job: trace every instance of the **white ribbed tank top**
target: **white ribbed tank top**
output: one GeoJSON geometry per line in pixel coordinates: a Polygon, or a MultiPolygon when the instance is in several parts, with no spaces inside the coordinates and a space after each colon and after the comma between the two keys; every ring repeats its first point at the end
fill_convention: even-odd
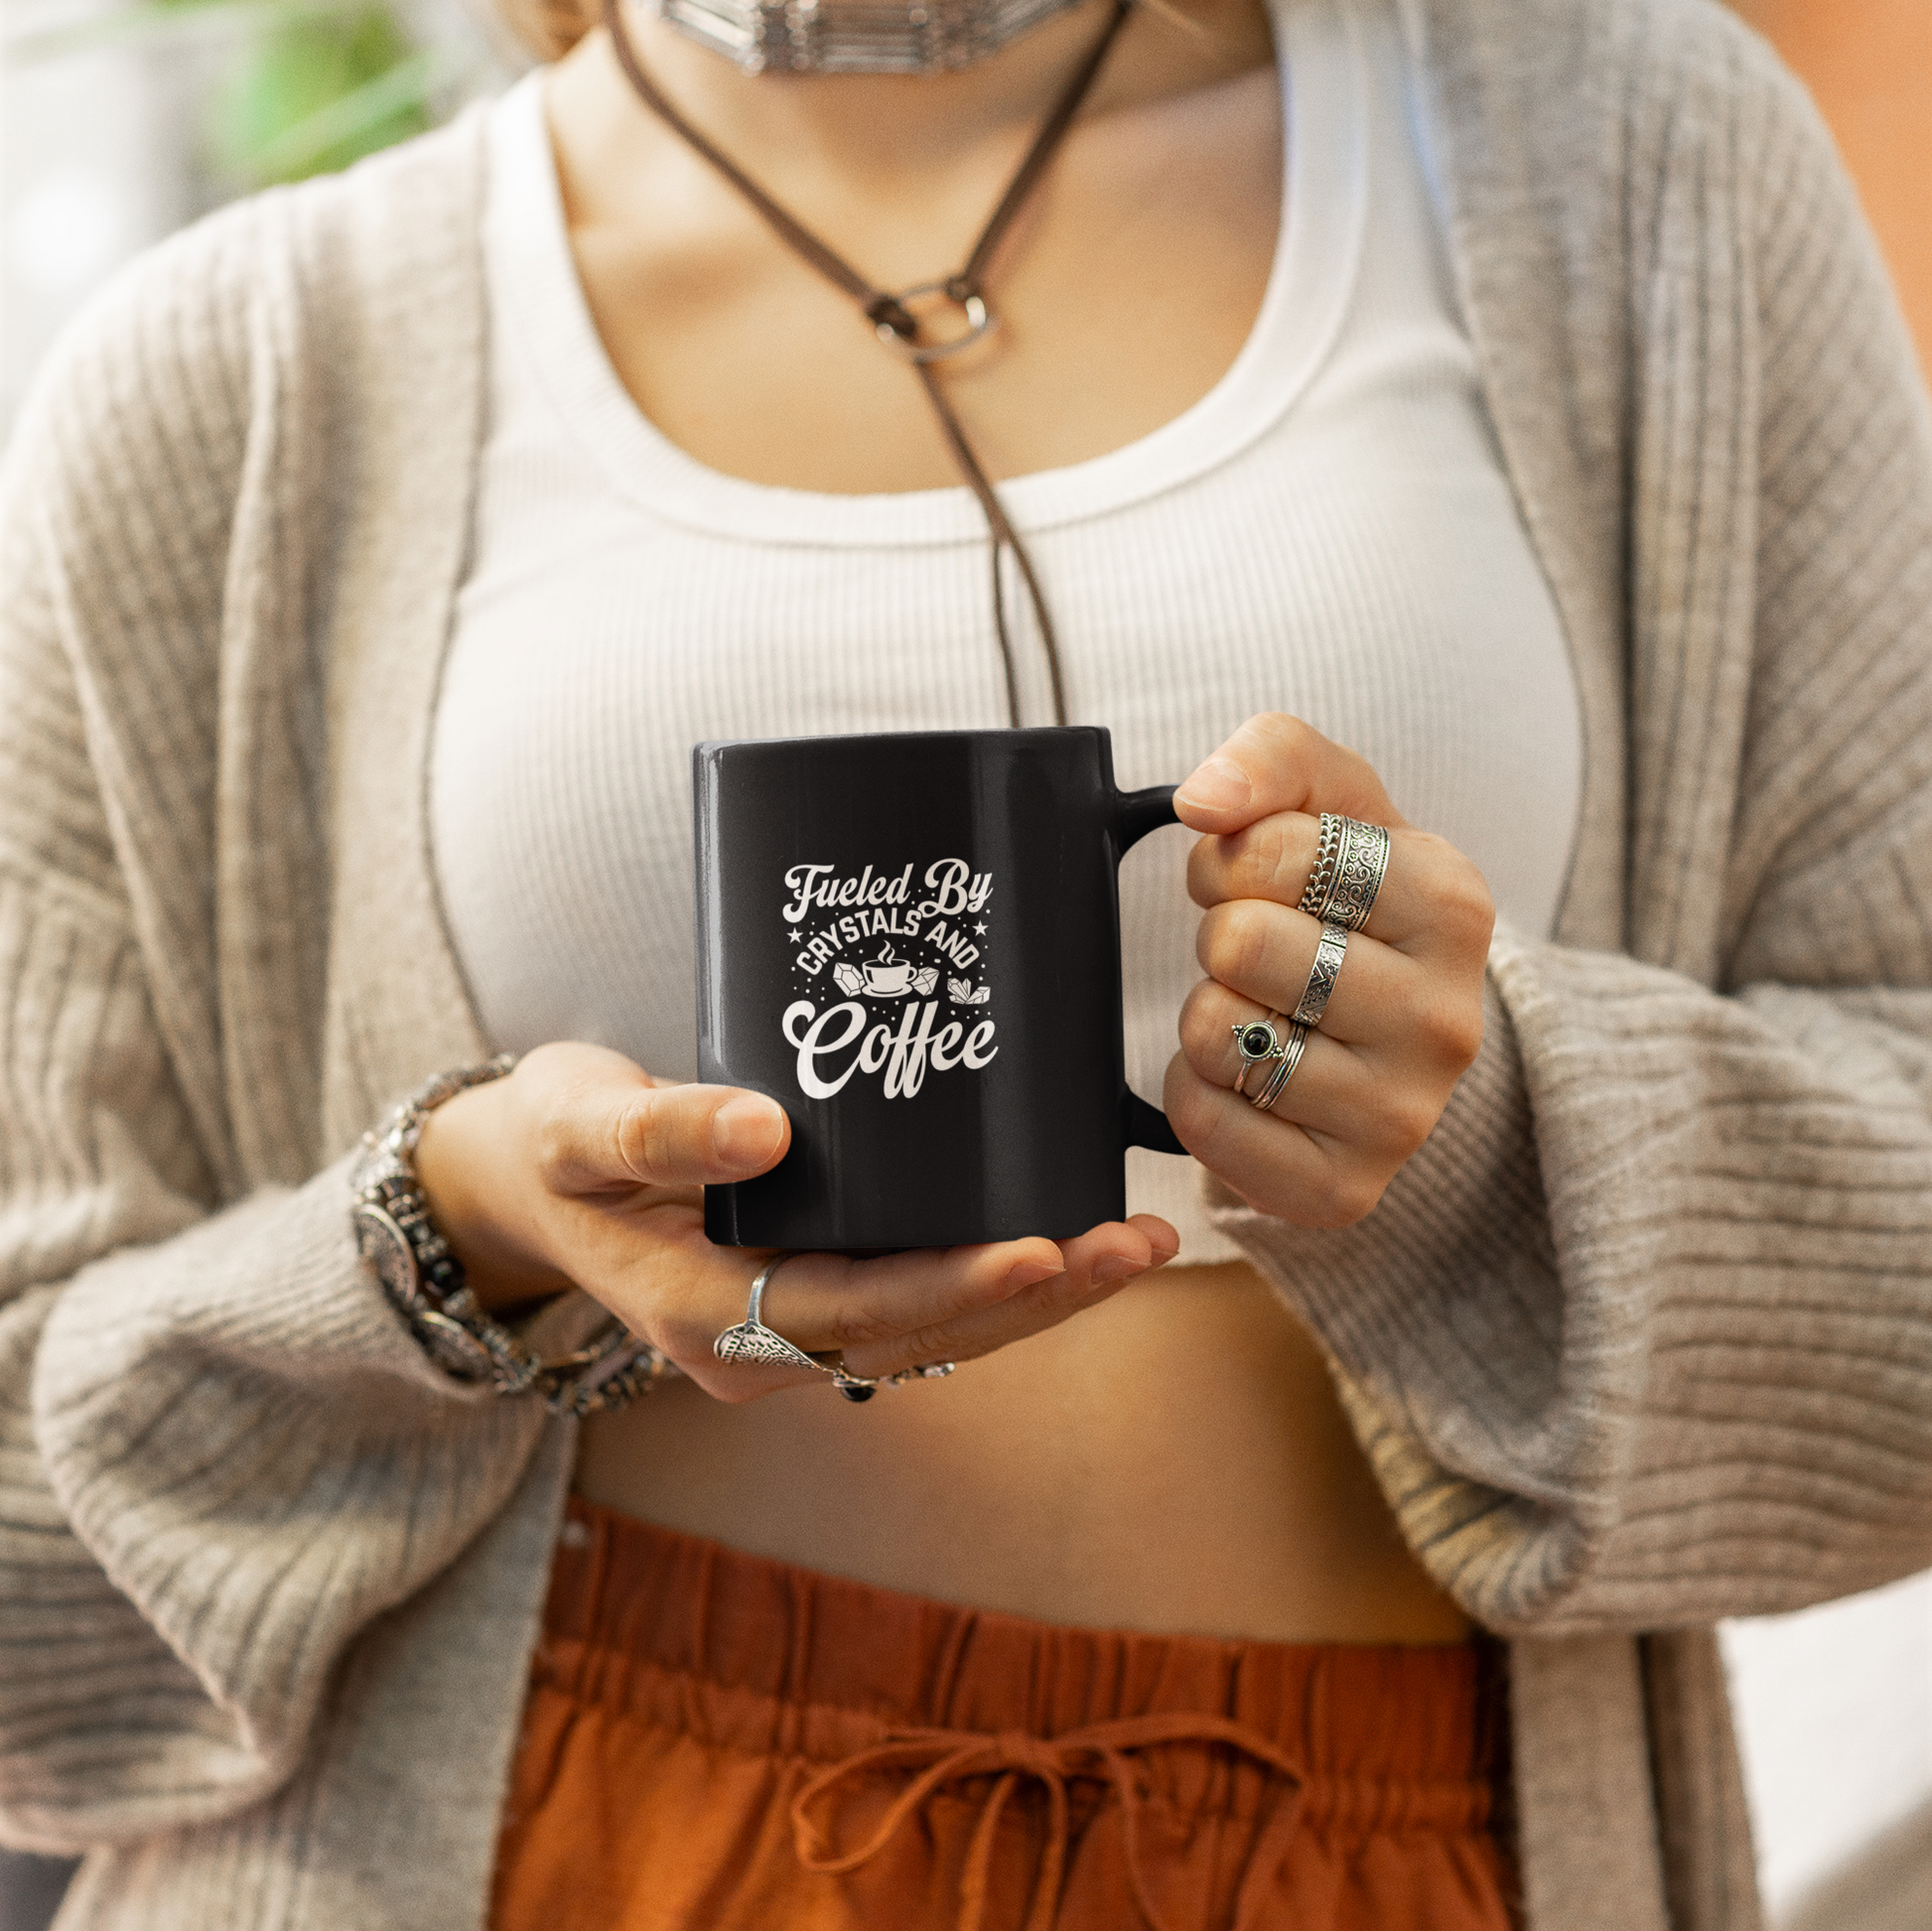
{"type": "MultiPolygon", "coordinates": [[[[1178,780],[1250,713],[1286,709],[1368,758],[1404,814],[1471,855],[1517,928],[1545,934],[1553,922],[1580,807],[1581,736],[1576,690],[1558,616],[1525,534],[1487,423],[1436,212],[1401,42],[1387,0],[1276,0],[1287,134],[1283,228],[1259,316],[1239,355],[1209,394],[1157,432],[1104,457],[1003,483],[1002,496],[1035,556],[1059,631],[1071,721],[1109,726],[1123,787],[1178,780]]],[[[473,549],[434,726],[431,813],[436,864],[453,935],[492,1045],[520,1050],[557,1037],[602,1041],[667,1077],[696,1072],[689,750],[697,740],[1004,725],[1003,675],[990,623],[983,519],[965,487],[855,497],[761,486],[709,470],[662,437],[624,392],[598,338],[574,270],[535,74],[493,108],[483,239],[490,322],[488,413],[473,549]]],[[[1148,838],[1122,869],[1129,1080],[1158,1103],[1183,998],[1198,975],[1179,828],[1148,838]]],[[[1190,1263],[1237,1257],[1205,1220],[1195,1163],[1137,1150],[1129,1155],[1129,1208],[1170,1217],[1190,1263]]],[[[1023,617],[1017,632],[1026,723],[1051,722],[1038,640],[1023,617]]]]}

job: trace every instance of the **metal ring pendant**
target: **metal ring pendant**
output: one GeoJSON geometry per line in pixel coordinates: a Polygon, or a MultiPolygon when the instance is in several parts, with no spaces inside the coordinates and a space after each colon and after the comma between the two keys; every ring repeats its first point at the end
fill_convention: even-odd
{"type": "Polygon", "coordinates": [[[937,281],[915,286],[899,293],[894,300],[902,308],[918,298],[937,295],[959,307],[969,325],[967,333],[952,341],[931,345],[906,341],[885,321],[875,324],[880,340],[917,365],[929,364],[951,357],[976,344],[998,327],[998,320],[981,295],[972,294],[961,299],[951,295],[945,282],[937,281]]]}

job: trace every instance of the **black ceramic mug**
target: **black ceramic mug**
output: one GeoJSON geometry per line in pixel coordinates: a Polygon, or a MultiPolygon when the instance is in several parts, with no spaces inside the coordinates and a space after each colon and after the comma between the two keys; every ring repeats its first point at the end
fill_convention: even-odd
{"type": "Polygon", "coordinates": [[[759,1090],[780,1102],[793,1124],[790,1151],[768,1174],[706,1189],[706,1234],[723,1245],[863,1251],[1079,1233],[1125,1214],[1123,1153],[1130,1144],[1182,1154],[1166,1117],[1130,1091],[1125,1081],[1117,870],[1121,855],[1152,828],[1175,822],[1171,785],[1124,794],[1115,787],[1108,731],[1085,727],[704,743],[694,749],[699,1079],[759,1090]]]}

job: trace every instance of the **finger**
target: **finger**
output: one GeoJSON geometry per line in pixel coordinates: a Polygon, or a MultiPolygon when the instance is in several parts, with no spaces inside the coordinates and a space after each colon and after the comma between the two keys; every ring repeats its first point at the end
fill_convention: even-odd
{"type": "MultiPolygon", "coordinates": [[[[970,1359],[1106,1298],[1139,1273],[1170,1260],[1179,1244],[1172,1225],[1145,1214],[1060,1244],[1035,1239],[857,1260],[832,1253],[788,1256],[768,1281],[760,1312],[762,1323],[807,1354],[842,1354],[851,1373],[874,1377],[937,1360],[970,1359]]],[[[703,1235],[701,1209],[654,1195],[650,1204],[623,1214],[625,1259],[613,1262],[612,1216],[586,1206],[585,1214],[602,1223],[583,1244],[602,1263],[581,1267],[576,1278],[633,1330],[658,1345],[687,1376],[717,1398],[735,1403],[825,1379],[821,1369],[720,1362],[715,1353],[716,1336],[748,1318],[751,1283],[772,1255],[714,1246],[703,1235]]]]}
{"type": "MultiPolygon", "coordinates": [[[[787,1387],[824,1381],[819,1367],[722,1361],[715,1351],[719,1336],[748,1320],[752,1283],[776,1258],[770,1252],[715,1246],[704,1234],[702,1208],[652,1194],[647,1204],[613,1215],[584,1202],[582,1213],[604,1223],[591,1226],[582,1244],[592,1260],[577,1273],[578,1284],[612,1310],[631,1332],[647,1340],[705,1392],[726,1402],[741,1403],[787,1387]]],[[[770,1291],[780,1276],[773,1272],[761,1312],[762,1322],[806,1353],[814,1350],[814,1338],[774,1319],[770,1291]]],[[[785,1259],[784,1268],[801,1265],[806,1256],[785,1259]]]]}
{"type": "Polygon", "coordinates": [[[1154,1244],[1145,1231],[1125,1223],[1109,1223],[1069,1242],[1032,1240],[899,1254],[860,1262],[839,1255],[809,1254],[789,1258],[765,1291],[763,1320],[807,1352],[842,1353],[851,1371],[872,1376],[938,1359],[968,1358],[1008,1339],[1051,1323],[1088,1300],[1102,1297],[1155,1262],[1154,1244]]]}
{"type": "MultiPolygon", "coordinates": [[[[1481,1041],[1481,979],[1479,958],[1460,971],[1410,957],[1361,933],[1350,934],[1317,1025],[1326,1037],[1376,1056],[1407,1075],[1453,1079],[1469,1065],[1481,1041]]],[[[1253,1006],[1293,1019],[1307,994],[1322,929],[1309,914],[1251,898],[1219,905],[1204,915],[1197,933],[1196,954],[1206,976],[1253,1005],[1228,1013],[1228,1025],[1256,1017],[1253,1006]]],[[[1222,1041],[1232,1050],[1232,1031],[1222,1041]]]]}
{"type": "Polygon", "coordinates": [[[1227,835],[1276,812],[1333,811],[1394,828],[1407,823],[1395,810],[1374,770],[1360,756],[1327,739],[1302,721],[1286,714],[1274,713],[1252,717],[1175,789],[1174,806],[1181,821],[1197,831],[1227,835]]]}
{"type": "MultiPolygon", "coordinates": [[[[1166,1223],[1153,1216],[1142,1216],[1139,1222],[1106,1223],[1078,1237],[1056,1243],[1068,1275],[1083,1275],[1102,1285],[1137,1274],[1156,1264],[1157,1253],[1149,1224],[1172,1234],[1166,1223]]],[[[1177,1250],[1177,1235],[1173,1243],[1177,1250]]]]}
{"type": "Polygon", "coordinates": [[[748,1316],[751,1282],[772,1257],[767,1253],[719,1247],[705,1238],[701,1196],[652,1191],[615,1206],[588,1196],[578,1197],[568,1214],[572,1280],[709,1394],[732,1403],[824,1378],[815,1368],[750,1367],[720,1361],[715,1352],[716,1337],[748,1316]]]}
{"type": "MultiPolygon", "coordinates": [[[[1111,1286],[1091,1287],[1083,1273],[1070,1278],[1051,1242],[1030,1241],[885,1257],[867,1262],[824,1253],[793,1256],[770,1278],[761,1312],[762,1322],[806,1353],[828,1358],[856,1377],[875,1378],[939,1361],[970,1359],[998,1341],[975,1346],[972,1335],[1012,1335],[1053,1317],[1041,1311],[1114,1291],[1111,1286]],[[988,1324],[994,1309],[1012,1309],[988,1324]]],[[[810,1379],[823,1371],[722,1364],[700,1359],[693,1378],[727,1400],[741,1400],[810,1379]]]]}
{"type": "Polygon", "coordinates": [[[1109,1223],[1058,1245],[1068,1264],[1061,1271],[1033,1284],[995,1304],[843,1352],[849,1370],[874,1378],[933,1362],[974,1360],[1042,1331],[1108,1300],[1135,1279],[1171,1258],[1179,1245],[1172,1226],[1154,1216],[1138,1216],[1131,1222],[1109,1223]]]}
{"type": "MultiPolygon", "coordinates": [[[[722,1362],[714,1351],[718,1335],[748,1319],[752,1281],[774,1258],[768,1253],[715,1246],[703,1236],[702,1209],[654,1192],[618,1210],[585,1198],[573,1216],[572,1278],[711,1394],[734,1403],[823,1378],[817,1369],[722,1362]]],[[[761,1322],[806,1354],[820,1354],[896,1342],[1000,1304],[1067,1272],[1059,1247],[1047,1239],[1033,1238],[945,1250],[922,1250],[864,1260],[825,1252],[790,1256],[769,1276],[760,1310],[761,1322]]],[[[1107,1238],[1086,1237],[1079,1287],[1086,1290],[1085,1262],[1117,1248],[1145,1266],[1161,1240],[1165,1259],[1178,1242],[1167,1224],[1149,1217],[1149,1230],[1121,1226],[1107,1238]]],[[[911,1346],[900,1345],[893,1369],[913,1364],[911,1346]]]]}
{"type": "MultiPolygon", "coordinates": [[[[760,1322],[806,1354],[846,1354],[854,1372],[873,1373],[853,1356],[998,1304],[1065,1271],[1059,1252],[1050,1240],[1032,1239],[944,1250],[925,1250],[865,1260],[825,1252],[791,1255],[769,1276],[760,1310],[760,1322]]],[[[717,1335],[748,1319],[751,1283],[772,1255],[712,1246],[700,1234],[674,1271],[662,1244],[650,1255],[648,1288],[636,1290],[636,1299],[649,1305],[655,1324],[649,1336],[699,1385],[723,1400],[740,1402],[820,1377],[819,1370],[720,1362],[714,1352],[717,1335]]],[[[913,1365],[908,1349],[900,1347],[895,1368],[913,1365]]],[[[600,1294],[621,1313],[621,1300],[600,1294]]]]}
{"type": "MultiPolygon", "coordinates": [[[[1406,827],[1393,830],[1388,868],[1362,931],[1382,942],[1419,956],[1462,956],[1485,953],[1494,922],[1494,902],[1476,866],[1443,838],[1406,827]]],[[[1257,899],[1297,907],[1314,869],[1319,835],[1319,817],[1302,812],[1277,812],[1231,835],[1198,839],[1188,856],[1188,894],[1203,909],[1235,899],[1257,899]]]]}
{"type": "Polygon", "coordinates": [[[538,1115],[536,1142],[542,1177],[554,1193],[580,1194],[644,1186],[716,1183],[753,1176],[776,1165],[789,1147],[789,1122],[782,1108],[762,1094],[725,1086],[656,1083],[623,1055],[593,1046],[542,1047],[522,1060],[512,1077],[523,1081],[538,1115]]]}
{"type": "MultiPolygon", "coordinates": [[[[1433,1079],[1394,1069],[1317,1032],[1310,1034],[1292,1077],[1262,1119],[1291,1123],[1311,1137],[1321,1155],[1337,1158],[1353,1155],[1373,1163],[1394,1164],[1409,1156],[1433,1128],[1453,1082],[1447,1069],[1433,1079]]],[[[1211,982],[1201,982],[1184,1005],[1180,1025],[1183,1059],[1201,1081],[1232,1096],[1252,1113],[1278,1062],[1259,1061],[1248,1072],[1243,1093],[1231,1093],[1242,1063],[1234,1046],[1233,1026],[1256,1018],[1256,1005],[1211,982]]],[[[1256,1147],[1274,1145],[1264,1137],[1256,1147]]]]}
{"type": "Polygon", "coordinates": [[[797,1343],[812,1352],[858,1349],[889,1342],[993,1307],[1065,1272],[1065,1263],[1055,1242],[1035,1239],[913,1251],[862,1260],[831,1254],[802,1254],[788,1261],[766,1294],[766,1319],[775,1323],[774,1307],[787,1324],[781,1331],[806,1336],[797,1343]]]}
{"type": "Polygon", "coordinates": [[[873,1342],[859,1341],[842,1350],[851,1370],[873,1377],[937,1360],[970,1360],[1046,1328],[1106,1299],[1140,1275],[1166,1264],[1178,1251],[1179,1237],[1171,1224],[1156,1215],[1141,1214],[1124,1223],[1109,1223],[1056,1245],[1063,1265],[1057,1273],[1027,1280],[1006,1298],[981,1305],[962,1305],[956,1311],[873,1342]]]}
{"type": "Polygon", "coordinates": [[[1314,1036],[1309,1052],[1274,1107],[1264,1114],[1246,1099],[1200,1077],[1183,1052],[1171,1062],[1164,1090],[1165,1109],[1179,1139],[1189,1152],[1253,1207],[1295,1225],[1330,1229],[1350,1226],[1373,1208],[1401,1161],[1372,1154],[1338,1136],[1311,1133],[1291,1115],[1291,1107],[1307,1106],[1308,1088],[1297,1094],[1306,1074],[1314,1073],[1310,1086],[1317,1085],[1325,1068],[1309,1063],[1322,1047],[1329,1056],[1345,1050],[1314,1036]]]}
{"type": "Polygon", "coordinates": [[[1151,1267],[1162,1267],[1173,1260],[1179,1250],[1179,1235],[1172,1225],[1161,1217],[1149,1214],[1130,1215],[1128,1224],[1138,1229],[1148,1240],[1154,1255],[1151,1267]]]}
{"type": "MultiPolygon", "coordinates": [[[[1266,900],[1245,898],[1217,904],[1204,914],[1196,931],[1196,956],[1204,975],[1265,1010],[1293,1018],[1307,995],[1324,928],[1311,915],[1266,900]]],[[[1400,1035],[1418,994],[1441,976],[1363,933],[1349,933],[1318,1026],[1331,1037],[1350,1044],[1383,1042],[1400,1035]]]]}

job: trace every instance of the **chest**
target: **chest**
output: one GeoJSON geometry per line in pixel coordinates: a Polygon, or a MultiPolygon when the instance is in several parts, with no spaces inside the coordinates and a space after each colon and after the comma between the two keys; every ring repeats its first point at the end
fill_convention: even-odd
{"type": "MultiPolygon", "coordinates": [[[[1175,99],[1076,125],[997,254],[985,283],[997,328],[943,369],[948,392],[995,478],[1061,468],[1125,446],[1184,412],[1221,378],[1253,328],[1276,249],[1283,190],[1280,89],[1272,67],[1175,99]]],[[[566,222],[589,311],[623,388],[670,440],[708,468],[758,483],[851,494],[944,486],[958,478],[912,366],[879,339],[855,301],[789,248],[708,166],[673,143],[621,209],[562,168],[566,222]]],[[[801,172],[765,184],[874,286],[895,292],[945,277],[963,264],[1032,135],[1022,127],[944,172],[870,184],[863,194],[801,172]]]]}

